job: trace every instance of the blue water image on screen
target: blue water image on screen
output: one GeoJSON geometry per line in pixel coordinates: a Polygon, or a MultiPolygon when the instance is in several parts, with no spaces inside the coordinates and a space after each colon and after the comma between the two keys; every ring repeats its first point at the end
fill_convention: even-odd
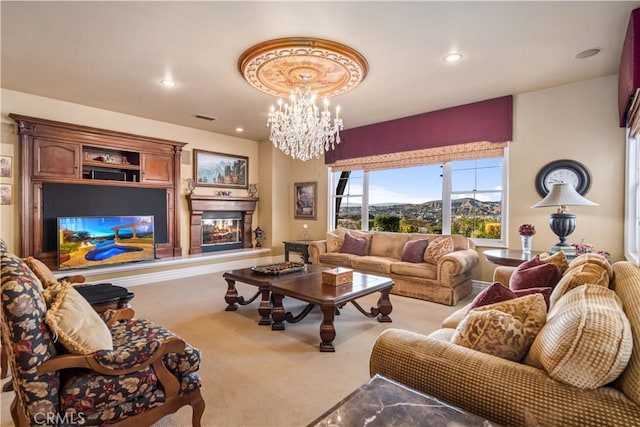
{"type": "Polygon", "coordinates": [[[59,269],[65,269],[146,260],[155,258],[154,241],[154,227],[153,216],[107,216],[103,217],[58,217],[59,246],[59,269]]]}

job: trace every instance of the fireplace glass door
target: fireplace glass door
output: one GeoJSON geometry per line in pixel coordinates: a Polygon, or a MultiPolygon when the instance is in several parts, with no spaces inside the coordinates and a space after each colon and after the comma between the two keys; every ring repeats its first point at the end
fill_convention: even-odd
{"type": "Polygon", "coordinates": [[[202,216],[202,240],[201,242],[203,251],[207,252],[234,249],[238,249],[243,247],[243,219],[242,212],[204,212],[202,216]]]}

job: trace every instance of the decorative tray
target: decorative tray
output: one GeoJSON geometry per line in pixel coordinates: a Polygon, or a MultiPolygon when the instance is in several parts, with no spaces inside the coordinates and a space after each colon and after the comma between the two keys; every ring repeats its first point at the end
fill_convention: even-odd
{"type": "Polygon", "coordinates": [[[301,263],[291,262],[284,262],[280,263],[264,265],[251,267],[251,270],[258,274],[271,275],[276,275],[290,273],[300,271],[305,269],[305,264],[301,263]]]}

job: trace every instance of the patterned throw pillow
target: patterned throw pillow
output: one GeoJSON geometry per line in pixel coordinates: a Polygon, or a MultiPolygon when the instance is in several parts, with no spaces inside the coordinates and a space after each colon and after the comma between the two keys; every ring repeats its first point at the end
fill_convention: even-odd
{"type": "Polygon", "coordinates": [[[599,265],[607,270],[609,277],[613,277],[613,269],[607,258],[603,256],[596,253],[585,253],[573,259],[569,264],[569,270],[584,264],[589,263],[594,263],[599,265]]]}
{"type": "Polygon", "coordinates": [[[408,241],[404,244],[401,257],[401,261],[415,263],[419,263],[423,262],[424,258],[424,253],[426,249],[429,244],[429,239],[420,239],[416,240],[412,240],[408,241]]]}
{"type": "Polygon", "coordinates": [[[52,283],[57,282],[56,278],[49,268],[41,261],[30,256],[24,260],[27,265],[32,272],[36,275],[42,284],[44,288],[48,287],[52,283]]]}
{"type": "Polygon", "coordinates": [[[498,282],[495,282],[477,295],[470,305],[470,309],[509,300],[528,295],[539,293],[543,295],[548,311],[551,292],[552,288],[532,288],[512,291],[505,286],[498,282]]]}
{"type": "Polygon", "coordinates": [[[451,341],[456,344],[499,357],[515,361],[521,360],[527,353],[536,336],[545,324],[547,314],[544,299],[541,294],[535,294],[472,309],[459,324],[451,341]]]}
{"type": "Polygon", "coordinates": [[[327,252],[339,252],[342,246],[344,241],[344,237],[334,233],[326,232],[326,238],[327,252]]]}
{"type": "Polygon", "coordinates": [[[624,313],[619,297],[611,290],[602,286],[586,284],[578,287],[570,291],[551,308],[547,323],[537,336],[524,362],[545,371],[555,380],[583,389],[592,390],[609,383],[617,378],[624,370],[631,356],[633,344],[630,323],[624,313]]]}
{"type": "Polygon", "coordinates": [[[560,251],[550,255],[547,253],[540,254],[540,260],[544,262],[556,265],[562,275],[569,267],[569,263],[566,256],[564,252],[560,251]]]}
{"type": "Polygon", "coordinates": [[[608,289],[610,277],[607,269],[599,264],[595,263],[584,263],[570,268],[563,276],[553,291],[550,299],[552,306],[564,295],[573,289],[585,284],[590,284],[602,286],[608,289]]]}
{"type": "Polygon", "coordinates": [[[87,355],[99,350],[113,350],[113,345],[111,333],[105,323],[87,301],[71,284],[64,282],[50,285],[49,293],[54,299],[45,315],[45,321],[52,332],[57,335],[60,341],[71,354],[87,355]]]}
{"type": "Polygon", "coordinates": [[[429,242],[424,254],[424,261],[429,263],[436,264],[439,259],[443,256],[449,253],[453,252],[454,248],[453,239],[449,236],[445,237],[439,237],[429,242]]]}
{"type": "Polygon", "coordinates": [[[365,256],[367,253],[367,248],[368,244],[367,240],[363,237],[355,238],[351,234],[347,232],[344,237],[344,242],[340,250],[341,253],[347,253],[361,256],[365,256]]]}
{"type": "Polygon", "coordinates": [[[511,276],[509,282],[509,289],[516,290],[537,287],[555,287],[561,277],[560,270],[553,264],[543,262],[537,256],[523,263],[518,266],[511,276]]]}

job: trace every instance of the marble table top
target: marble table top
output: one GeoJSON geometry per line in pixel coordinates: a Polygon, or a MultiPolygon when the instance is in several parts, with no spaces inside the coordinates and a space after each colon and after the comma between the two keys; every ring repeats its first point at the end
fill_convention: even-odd
{"type": "Polygon", "coordinates": [[[397,383],[379,375],[375,375],[370,381],[359,388],[311,423],[308,427],[351,426],[381,427],[418,426],[499,426],[494,423],[467,412],[397,383]]]}

